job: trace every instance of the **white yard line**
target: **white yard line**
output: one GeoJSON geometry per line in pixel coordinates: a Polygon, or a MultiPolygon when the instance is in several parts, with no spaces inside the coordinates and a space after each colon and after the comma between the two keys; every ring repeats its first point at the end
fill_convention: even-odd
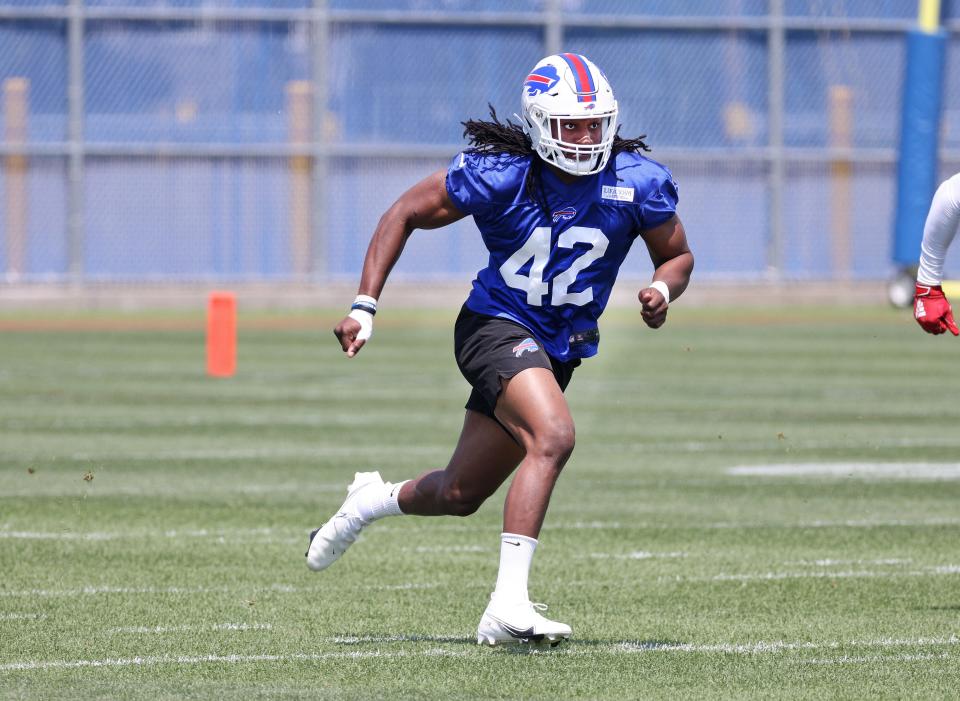
{"type": "Polygon", "coordinates": [[[855,463],[792,463],[753,465],[741,465],[727,469],[726,474],[733,476],[791,477],[850,478],[865,480],[887,479],[900,480],[960,480],[960,463],[901,463],[879,462],[857,462],[855,463]]]}
{"type": "MultiPolygon", "coordinates": [[[[12,530],[6,523],[0,530],[0,540],[52,540],[95,541],[160,538],[174,539],[211,538],[236,542],[253,540],[257,542],[285,544],[296,538],[305,538],[309,529],[305,527],[299,532],[287,529],[268,528],[170,529],[164,531],[154,530],[72,532],[12,530]]],[[[768,522],[711,522],[700,524],[687,522],[683,527],[694,530],[759,529],[877,528],[882,527],[935,527],[960,525],[960,517],[933,517],[916,519],[834,520],[817,520],[788,523],[768,522]]],[[[664,528],[665,522],[638,522],[598,521],[557,522],[545,526],[544,530],[598,530],[664,528]]],[[[377,523],[376,533],[388,534],[408,533],[412,530],[428,532],[476,532],[475,527],[431,521],[420,526],[412,523],[403,527],[377,523]]],[[[438,546],[422,546],[417,552],[448,551],[477,552],[495,550],[494,546],[487,547],[476,545],[438,546]]]]}
{"type": "MultiPolygon", "coordinates": [[[[545,525],[543,530],[547,532],[554,530],[608,530],[621,529],[636,530],[652,528],[657,529],[668,527],[696,530],[757,529],[797,529],[844,528],[913,527],[960,526],[960,517],[931,517],[914,519],[871,519],[819,520],[788,522],[766,522],[728,521],[698,523],[687,520],[680,524],[674,524],[667,521],[634,521],[630,522],[610,521],[600,521],[556,522],[545,525]]],[[[447,530],[455,530],[451,525],[447,530]]]]}
{"type": "Polygon", "coordinates": [[[358,644],[381,643],[414,642],[429,642],[444,643],[461,642],[467,640],[472,641],[472,638],[468,638],[462,635],[450,634],[448,635],[404,635],[382,636],[337,636],[325,639],[321,642],[327,642],[337,644],[358,644]]]}
{"type": "Polygon", "coordinates": [[[253,624],[225,623],[204,626],[194,625],[161,626],[151,627],[136,626],[132,627],[121,627],[109,628],[106,632],[117,634],[163,634],[173,632],[204,631],[235,631],[258,630],[270,630],[273,626],[269,624],[253,624]]]}
{"type": "MultiPolygon", "coordinates": [[[[127,449],[62,451],[24,448],[16,452],[16,457],[23,462],[45,462],[55,458],[84,462],[93,462],[123,459],[146,463],[191,460],[254,460],[263,461],[296,459],[361,458],[370,462],[385,462],[396,456],[397,447],[376,445],[274,445],[251,447],[234,447],[133,450],[127,449]]],[[[627,451],[643,455],[657,455],[664,452],[675,453],[740,453],[751,450],[766,451],[770,449],[770,439],[732,442],[724,441],[653,442],[640,445],[615,443],[605,445],[604,450],[619,452],[627,451]]],[[[960,440],[949,438],[935,440],[892,437],[872,439],[871,445],[879,448],[930,447],[945,448],[960,448],[960,440]]],[[[789,442],[792,447],[819,450],[848,447],[846,440],[813,441],[794,439],[789,442]]],[[[401,449],[405,455],[416,455],[434,458],[445,454],[446,448],[429,445],[404,445],[401,449]]],[[[960,479],[960,474],[955,474],[947,479],[960,479]]]]}
{"type": "MultiPolygon", "coordinates": [[[[36,589],[0,591],[0,598],[34,597],[47,598],[70,597],[116,594],[125,595],[151,595],[229,593],[246,596],[281,594],[317,593],[323,591],[323,587],[300,587],[284,584],[275,584],[265,587],[242,588],[238,587],[144,587],[88,586],[71,589],[36,589]]],[[[921,570],[899,571],[881,571],[865,570],[745,573],[726,573],[704,576],[662,576],[657,578],[657,583],[688,582],[759,581],[771,581],[812,578],[828,579],[865,578],[887,578],[945,576],[960,574],[960,565],[929,566],[921,570]]],[[[424,590],[439,588],[439,583],[406,583],[365,585],[359,588],[369,591],[391,591],[424,590]]],[[[643,559],[627,556],[623,559],[643,559]]]]}
{"type": "Polygon", "coordinates": [[[790,566],[814,566],[818,567],[841,566],[856,565],[860,566],[865,565],[909,565],[913,560],[909,558],[904,559],[900,558],[886,558],[869,560],[863,559],[854,559],[842,560],[826,558],[825,559],[789,561],[781,563],[790,566]]]}
{"type": "Polygon", "coordinates": [[[0,620],[38,620],[46,618],[48,614],[42,613],[2,613],[0,616],[0,620]]]}
{"type": "MultiPolygon", "coordinates": [[[[126,595],[152,595],[226,593],[248,596],[275,594],[318,593],[324,589],[318,586],[302,587],[278,583],[262,587],[132,587],[92,585],[68,589],[48,589],[0,590],[0,598],[48,598],[90,596],[115,594],[126,595]]],[[[887,578],[960,575],[960,565],[947,564],[906,571],[885,571],[863,570],[746,573],[725,573],[703,576],[687,576],[679,575],[658,577],[656,581],[660,583],[676,582],[765,581],[811,578],[887,578]]],[[[439,587],[438,583],[406,582],[390,584],[369,584],[359,588],[369,591],[396,591],[433,589],[439,587]]],[[[602,557],[614,557],[628,559],[646,559],[643,552],[624,555],[598,555],[602,557]]],[[[683,557],[684,553],[668,553],[659,557],[683,557]]]]}
{"type": "MultiPolygon", "coordinates": [[[[281,594],[320,593],[327,590],[322,586],[302,587],[278,583],[262,587],[165,587],[130,587],[93,585],[67,589],[0,590],[0,598],[34,597],[43,598],[73,597],[116,594],[127,595],[148,595],[225,593],[246,596],[281,594]]],[[[382,591],[431,589],[439,587],[439,583],[425,583],[408,582],[392,584],[376,584],[364,585],[357,588],[369,591],[382,591]]]]}
{"type": "Polygon", "coordinates": [[[912,654],[892,655],[850,656],[846,655],[836,658],[828,658],[805,660],[800,660],[804,664],[829,665],[846,664],[885,663],[890,662],[913,661],[946,660],[951,658],[950,653],[942,653],[938,654],[912,654]]]}
{"type": "MultiPolygon", "coordinates": [[[[217,461],[230,460],[274,460],[344,458],[360,459],[364,461],[387,460],[396,456],[397,448],[373,444],[351,444],[347,445],[311,445],[307,446],[277,445],[257,447],[223,448],[197,448],[140,450],[119,449],[109,450],[84,450],[58,454],[55,450],[40,452],[25,450],[17,452],[17,459],[26,462],[44,462],[57,458],[80,462],[90,462],[126,460],[148,463],[192,460],[196,461],[209,460],[217,461]]],[[[401,451],[406,455],[434,456],[440,449],[435,447],[419,445],[404,445],[401,451]]],[[[339,488],[345,490],[345,484],[339,484],[339,488]]]]}
{"type": "Polygon", "coordinates": [[[160,538],[176,539],[199,538],[232,538],[236,536],[269,536],[275,533],[275,529],[269,528],[259,528],[247,529],[239,528],[237,529],[191,529],[158,531],[76,532],[66,531],[60,532],[0,530],[0,539],[49,540],[82,540],[97,541],[127,539],[160,538]]]}
{"type": "MultiPolygon", "coordinates": [[[[471,645],[448,650],[433,647],[423,651],[400,650],[389,652],[379,650],[333,651],[309,654],[297,653],[285,655],[244,655],[160,656],[79,660],[20,661],[0,664],[0,671],[16,671],[158,665],[229,664],[242,664],[266,662],[292,662],[340,659],[422,657],[460,657],[470,655],[475,648],[471,645]]],[[[944,638],[894,639],[819,643],[811,642],[760,641],[751,643],[688,644],[684,643],[626,642],[579,650],[574,640],[569,646],[546,653],[564,655],[594,655],[600,652],[615,654],[680,653],[717,653],[743,655],[776,654],[797,650],[828,650],[845,648],[930,647],[954,646],[960,643],[960,637],[944,638]]],[[[950,658],[947,653],[935,654],[905,653],[897,656],[850,657],[846,655],[835,659],[799,660],[816,664],[869,662],[874,661],[905,661],[950,658]]],[[[449,639],[439,636],[389,636],[381,638],[363,638],[335,637],[322,641],[342,644],[370,643],[443,642],[449,639]]],[[[457,646],[462,645],[457,638],[453,638],[457,646]]]]}
{"type": "Polygon", "coordinates": [[[656,559],[665,559],[684,558],[688,557],[688,553],[680,551],[674,552],[657,553],[645,551],[635,551],[627,553],[605,553],[595,552],[577,556],[581,558],[601,559],[637,560],[656,559]]]}
{"type": "Polygon", "coordinates": [[[635,524],[623,524],[617,521],[577,521],[575,522],[559,522],[550,525],[550,529],[597,530],[608,529],[617,529],[635,524]]]}
{"type": "Polygon", "coordinates": [[[118,533],[112,533],[94,532],[82,533],[62,532],[64,533],[50,532],[18,531],[0,531],[0,539],[17,540],[81,540],[96,541],[113,540],[123,536],[118,533]]]}
{"type": "Polygon", "coordinates": [[[700,645],[680,643],[675,644],[654,642],[621,643],[614,647],[623,652],[637,652],[660,651],[675,652],[744,654],[751,655],[799,650],[827,650],[851,647],[864,648],[945,646],[960,645],[960,637],[952,635],[947,638],[895,639],[888,638],[869,640],[814,642],[759,641],[754,643],[725,643],[700,645]]]}
{"type": "Polygon", "coordinates": [[[325,653],[278,655],[216,655],[194,656],[158,656],[89,660],[74,660],[34,661],[0,664],[0,671],[12,671],[95,667],[113,667],[163,665],[189,665],[210,663],[217,664],[236,664],[268,662],[315,661],[335,659],[418,657],[428,654],[432,656],[463,656],[467,651],[442,651],[438,650],[425,653],[366,651],[336,651],[325,653]]]}
{"type": "Polygon", "coordinates": [[[107,586],[84,586],[71,589],[38,589],[16,590],[0,590],[0,597],[8,598],[25,597],[74,597],[88,595],[115,594],[188,594],[211,593],[226,593],[241,590],[224,587],[129,587],[107,586]]]}
{"type": "Polygon", "coordinates": [[[486,553],[492,553],[496,552],[496,548],[492,545],[488,547],[477,545],[457,545],[453,546],[422,546],[399,548],[399,550],[406,551],[411,551],[419,553],[430,553],[434,552],[449,553],[466,552],[477,553],[481,552],[486,553]]]}
{"type": "Polygon", "coordinates": [[[960,574],[960,565],[932,566],[917,570],[899,571],[852,570],[842,571],[773,572],[759,573],[737,573],[690,577],[685,576],[663,577],[658,578],[659,582],[752,581],[770,581],[811,578],[839,579],[850,578],[887,578],[939,576],[960,574]]]}
{"type": "Polygon", "coordinates": [[[801,529],[836,528],[867,528],[890,527],[929,527],[952,526],[960,525],[960,518],[948,517],[935,517],[922,519],[877,519],[819,520],[784,523],[771,522],[767,523],[719,522],[700,524],[690,524],[689,528],[718,529],[801,529]]]}
{"type": "MultiPolygon", "coordinates": [[[[641,444],[612,441],[599,449],[620,453],[628,452],[639,455],[655,455],[666,452],[686,452],[695,453],[708,452],[713,454],[724,453],[742,453],[748,451],[767,452],[775,438],[771,435],[771,439],[730,441],[726,440],[673,442],[663,441],[652,441],[641,444]]],[[[952,437],[945,437],[937,439],[892,437],[886,438],[871,438],[871,448],[907,448],[912,447],[935,448],[951,448],[960,447],[960,443],[952,437]]],[[[809,440],[792,438],[788,435],[784,438],[793,449],[820,450],[849,447],[849,443],[845,439],[829,440],[809,440]]]]}
{"type": "MultiPolygon", "coordinates": [[[[0,491],[7,497],[47,497],[84,495],[93,497],[118,495],[139,497],[160,496],[181,496],[192,489],[200,490],[209,495],[260,494],[278,493],[295,494],[304,492],[304,484],[291,482],[285,483],[242,483],[220,484],[213,486],[206,482],[180,483],[134,483],[124,478],[110,482],[101,480],[97,483],[95,474],[95,482],[81,483],[78,476],[74,481],[41,482],[29,487],[22,486],[22,482],[8,486],[0,476],[0,491]]],[[[346,493],[342,482],[335,485],[310,485],[310,493],[346,493]]]]}

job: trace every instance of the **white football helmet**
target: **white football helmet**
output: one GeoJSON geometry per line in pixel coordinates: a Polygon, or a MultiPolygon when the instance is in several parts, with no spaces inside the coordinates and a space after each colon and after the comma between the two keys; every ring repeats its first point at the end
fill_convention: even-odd
{"type": "Polygon", "coordinates": [[[611,86],[601,70],[584,56],[572,53],[564,53],[545,57],[532,69],[524,81],[521,100],[522,116],[518,115],[524,130],[530,137],[534,148],[541,158],[568,173],[579,176],[595,174],[603,170],[609,159],[617,126],[618,108],[611,86]],[[601,142],[596,144],[574,144],[561,141],[560,119],[595,119],[601,123],[601,142]]]}

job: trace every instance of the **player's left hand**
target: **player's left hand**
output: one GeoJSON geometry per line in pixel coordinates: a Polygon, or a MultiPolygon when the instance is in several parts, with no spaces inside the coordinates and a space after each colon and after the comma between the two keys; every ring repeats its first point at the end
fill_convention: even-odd
{"type": "Polygon", "coordinates": [[[665,324],[668,308],[668,304],[663,294],[658,290],[652,287],[648,287],[639,291],[638,298],[641,305],[641,316],[646,324],[651,328],[656,329],[665,324]]]}
{"type": "Polygon", "coordinates": [[[333,331],[341,344],[342,350],[351,358],[356,355],[372,335],[373,317],[369,313],[359,310],[352,310],[349,315],[342,320],[333,331]]]}
{"type": "Polygon", "coordinates": [[[917,283],[915,293],[914,306],[915,318],[920,326],[929,333],[936,335],[942,334],[948,330],[955,336],[960,335],[960,329],[955,322],[950,305],[940,285],[928,286],[917,283]]]}

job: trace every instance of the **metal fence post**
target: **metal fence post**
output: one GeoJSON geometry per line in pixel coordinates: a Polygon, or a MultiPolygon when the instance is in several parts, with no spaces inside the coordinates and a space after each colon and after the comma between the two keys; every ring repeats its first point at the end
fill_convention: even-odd
{"type": "Polygon", "coordinates": [[[7,245],[7,279],[14,282],[26,273],[26,257],[28,241],[28,214],[29,210],[27,181],[28,158],[25,152],[28,129],[29,99],[29,80],[21,77],[10,77],[3,82],[4,139],[13,148],[19,150],[10,153],[3,158],[5,175],[5,218],[7,245]]]}
{"type": "Polygon", "coordinates": [[[85,95],[84,72],[84,0],[70,0],[68,22],[68,135],[68,156],[67,219],[67,264],[68,276],[74,284],[82,282],[84,275],[84,153],[85,149],[84,138],[85,95]]]}
{"type": "Polygon", "coordinates": [[[770,156],[769,163],[769,233],[767,253],[767,275],[778,280],[783,274],[783,221],[784,157],[785,46],[784,0],[769,0],[770,29],[768,35],[768,147],[770,156]]]}
{"type": "Polygon", "coordinates": [[[546,6],[545,47],[545,55],[552,55],[560,53],[563,49],[563,17],[561,4],[561,0],[549,0],[546,6]]]}
{"type": "Polygon", "coordinates": [[[828,94],[828,117],[831,148],[836,150],[837,154],[830,162],[830,189],[831,193],[830,220],[832,260],[832,267],[835,278],[841,280],[849,280],[852,274],[853,249],[852,244],[852,214],[851,207],[854,169],[849,154],[853,146],[853,94],[851,88],[845,85],[831,85],[828,94]]]}
{"type": "Polygon", "coordinates": [[[313,130],[312,215],[312,272],[315,278],[322,280],[327,276],[327,241],[326,224],[328,217],[326,209],[327,183],[329,167],[326,146],[327,96],[327,73],[326,69],[330,31],[327,0],[314,0],[312,20],[312,37],[313,123],[313,130]]]}
{"type": "MultiPolygon", "coordinates": [[[[291,268],[296,277],[303,278],[309,275],[313,266],[312,253],[313,233],[311,225],[311,168],[313,159],[310,155],[297,153],[289,158],[288,165],[290,170],[289,185],[291,191],[289,200],[290,204],[289,225],[291,268]]],[[[312,140],[313,112],[312,88],[309,81],[298,80],[288,82],[286,86],[286,102],[288,125],[288,140],[293,148],[307,148],[312,140]]]]}

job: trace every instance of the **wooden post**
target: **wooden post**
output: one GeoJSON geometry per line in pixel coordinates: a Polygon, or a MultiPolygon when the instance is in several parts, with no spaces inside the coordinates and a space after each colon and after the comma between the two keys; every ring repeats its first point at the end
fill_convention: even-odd
{"type": "MultiPolygon", "coordinates": [[[[292,270],[295,275],[305,276],[312,272],[311,196],[312,184],[311,180],[312,158],[308,155],[292,155],[289,162],[290,174],[290,246],[292,270]]],[[[304,147],[312,143],[312,89],[309,81],[290,81],[286,87],[289,141],[291,146],[304,147]]]]}
{"type": "MultiPolygon", "coordinates": [[[[852,175],[853,169],[849,153],[838,155],[830,161],[830,200],[831,204],[830,227],[833,270],[836,277],[840,279],[849,279],[852,272],[852,175]]],[[[847,86],[835,85],[830,87],[829,98],[829,113],[830,147],[837,149],[852,149],[853,142],[852,90],[847,86]]]]}
{"type": "Polygon", "coordinates": [[[4,80],[3,88],[4,139],[13,150],[4,160],[5,190],[5,225],[7,244],[7,277],[14,281],[26,272],[26,260],[28,205],[27,182],[28,159],[25,152],[16,150],[25,148],[27,136],[29,79],[15,77],[4,80]]]}

